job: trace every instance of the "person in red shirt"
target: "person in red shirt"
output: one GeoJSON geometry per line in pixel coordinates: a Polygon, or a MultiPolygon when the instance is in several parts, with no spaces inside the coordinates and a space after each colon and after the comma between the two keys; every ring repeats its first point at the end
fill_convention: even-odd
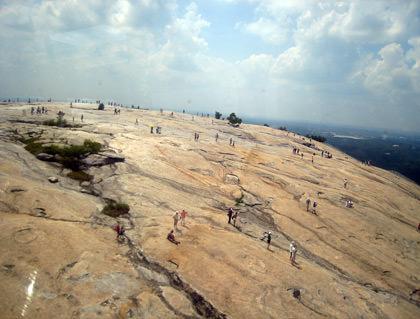
{"type": "Polygon", "coordinates": [[[187,212],[186,212],[184,208],[180,213],[181,221],[181,226],[185,226],[185,220],[187,212]]]}

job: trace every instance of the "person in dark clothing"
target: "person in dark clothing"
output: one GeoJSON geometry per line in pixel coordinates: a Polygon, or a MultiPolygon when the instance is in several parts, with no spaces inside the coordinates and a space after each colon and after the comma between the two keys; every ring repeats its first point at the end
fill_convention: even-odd
{"type": "Polygon", "coordinates": [[[230,224],[231,223],[231,219],[233,214],[233,210],[234,209],[230,208],[227,214],[228,216],[228,223],[230,224]]]}
{"type": "Polygon", "coordinates": [[[168,233],[167,238],[168,240],[173,243],[177,245],[181,243],[178,240],[177,242],[174,234],[174,231],[172,230],[168,233]]]}

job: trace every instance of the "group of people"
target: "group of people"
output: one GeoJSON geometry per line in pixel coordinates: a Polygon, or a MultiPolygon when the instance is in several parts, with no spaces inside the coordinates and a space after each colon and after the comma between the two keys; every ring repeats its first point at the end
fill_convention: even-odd
{"type": "Polygon", "coordinates": [[[232,208],[231,207],[228,211],[227,215],[228,217],[228,223],[231,224],[232,224],[231,221],[233,221],[233,224],[236,228],[236,222],[238,214],[238,212],[234,212],[232,208]]]}
{"type": "Polygon", "coordinates": [[[116,232],[116,236],[117,240],[122,239],[125,234],[125,230],[123,224],[122,226],[118,220],[116,227],[115,225],[114,230],[116,232]]]}
{"type": "MultiPolygon", "coordinates": [[[[313,200],[312,209],[312,214],[317,215],[316,211],[317,205],[318,204],[314,201],[313,200]]],[[[309,207],[311,206],[311,201],[309,197],[308,197],[306,201],[306,211],[309,211],[309,207]]]]}
{"type": "Polygon", "coordinates": [[[168,233],[167,238],[169,241],[175,244],[180,244],[180,242],[176,240],[174,232],[174,230],[175,228],[177,231],[178,227],[178,223],[180,220],[181,226],[186,226],[186,221],[185,223],[187,213],[184,208],[180,211],[182,212],[176,211],[172,217],[174,222],[174,228],[168,233]]]}
{"type": "Polygon", "coordinates": [[[353,201],[349,200],[347,200],[346,203],[345,207],[349,208],[353,208],[353,201]]]}

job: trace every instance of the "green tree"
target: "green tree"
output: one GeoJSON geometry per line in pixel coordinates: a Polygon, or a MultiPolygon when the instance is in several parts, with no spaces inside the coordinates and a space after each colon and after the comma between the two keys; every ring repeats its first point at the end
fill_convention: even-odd
{"type": "Polygon", "coordinates": [[[100,103],[98,107],[98,110],[104,110],[104,108],[105,108],[103,103],[100,103]]]}
{"type": "Polygon", "coordinates": [[[220,119],[222,115],[223,114],[217,111],[215,113],[215,117],[216,119],[220,119]]]}
{"type": "Polygon", "coordinates": [[[237,117],[235,113],[231,113],[227,118],[227,120],[228,120],[230,124],[232,124],[236,126],[238,126],[242,123],[242,119],[237,117]]]}

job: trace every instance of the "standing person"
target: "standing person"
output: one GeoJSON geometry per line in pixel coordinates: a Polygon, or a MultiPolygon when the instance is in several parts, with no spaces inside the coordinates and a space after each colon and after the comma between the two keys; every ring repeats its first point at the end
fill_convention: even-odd
{"type": "Polygon", "coordinates": [[[179,218],[179,213],[177,210],[173,216],[174,224],[174,229],[177,229],[177,225],[180,217],[179,218]]]}
{"type": "Polygon", "coordinates": [[[344,188],[348,187],[347,186],[347,182],[348,183],[347,179],[344,179],[344,188]]]}
{"type": "Polygon", "coordinates": [[[311,202],[310,198],[308,197],[306,201],[306,211],[308,212],[309,211],[309,207],[311,202]]]}
{"type": "Polygon", "coordinates": [[[81,121],[83,121],[84,117],[83,113],[81,116],[81,121]]]}
{"type": "Polygon", "coordinates": [[[230,138],[230,145],[232,145],[232,138],[230,138]]]}
{"type": "Polygon", "coordinates": [[[187,212],[186,213],[185,209],[183,209],[180,214],[181,220],[181,226],[185,226],[185,220],[187,212]]]}
{"type": "Polygon", "coordinates": [[[217,142],[219,137],[218,133],[216,133],[215,138],[216,142],[217,142]]]}
{"type": "Polygon", "coordinates": [[[289,256],[290,261],[292,261],[293,251],[293,247],[295,242],[293,240],[290,245],[290,250],[289,248],[290,254],[290,258],[289,256]]]}
{"type": "Polygon", "coordinates": [[[297,244],[294,242],[292,242],[291,251],[291,262],[294,263],[295,263],[296,256],[297,250],[297,244]]]}
{"type": "Polygon", "coordinates": [[[268,232],[267,241],[267,248],[269,251],[269,249],[271,242],[271,232],[268,232]]]}
{"type": "Polygon", "coordinates": [[[150,133],[153,134],[153,124],[150,124],[150,133]]]}
{"type": "Polygon", "coordinates": [[[316,215],[317,215],[316,210],[317,204],[314,200],[313,204],[312,213],[316,215]]]}
{"type": "Polygon", "coordinates": [[[227,214],[228,216],[228,223],[230,224],[231,223],[231,219],[233,214],[233,210],[234,209],[230,208],[227,214]]]}
{"type": "Polygon", "coordinates": [[[236,228],[236,222],[238,214],[238,212],[235,212],[233,216],[232,215],[233,224],[236,228]]]}

